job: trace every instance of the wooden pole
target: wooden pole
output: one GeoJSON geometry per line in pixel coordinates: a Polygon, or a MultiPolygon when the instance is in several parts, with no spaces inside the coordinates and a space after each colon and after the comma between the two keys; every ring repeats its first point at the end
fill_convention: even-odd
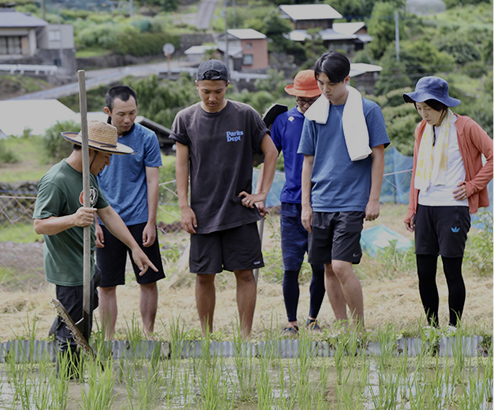
{"type": "MultiPolygon", "coordinates": [[[[91,207],[90,194],[90,178],[89,155],[88,135],[87,112],[86,87],[85,80],[85,70],[78,70],[79,92],[79,102],[81,118],[82,152],[83,195],[83,207],[91,207]]],[[[91,312],[91,289],[90,285],[91,279],[91,226],[87,226],[83,228],[84,237],[83,248],[83,334],[87,341],[90,336],[91,312]]]]}
{"type": "MultiPolygon", "coordinates": [[[[258,229],[261,242],[261,246],[262,245],[263,237],[264,224],[265,218],[263,217],[258,223],[258,229]]],[[[256,284],[258,283],[259,271],[260,271],[259,268],[255,268],[257,269],[254,269],[253,274],[256,284]]]]}

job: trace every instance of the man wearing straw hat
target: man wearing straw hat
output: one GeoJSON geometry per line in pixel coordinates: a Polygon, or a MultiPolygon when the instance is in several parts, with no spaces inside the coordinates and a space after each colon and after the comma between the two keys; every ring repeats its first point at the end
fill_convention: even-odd
{"type": "MultiPolygon", "coordinates": [[[[44,236],[44,266],[47,281],[56,285],[56,296],[76,324],[81,319],[83,314],[83,227],[91,226],[92,236],[90,248],[94,249],[95,238],[94,231],[95,213],[105,223],[112,233],[125,243],[130,248],[141,275],[145,274],[149,267],[156,271],[156,268],[140,248],[121,219],[108,203],[97,182],[96,175],[108,165],[112,154],[124,155],[134,152],[130,147],[117,143],[117,131],[115,127],[101,122],[90,122],[88,126],[88,136],[90,171],[90,194],[91,208],[83,207],[82,154],[82,137],[80,133],[63,132],[62,136],[68,141],[74,143],[74,149],[70,156],[52,167],[40,180],[33,218],[35,232],[44,236]]],[[[59,318],[55,333],[61,352],[70,353],[73,366],[78,367],[77,345],[72,336],[59,318]]],[[[94,258],[91,258],[91,270],[94,277],[94,258]]]]}
{"type": "MultiPolygon", "coordinates": [[[[300,293],[298,279],[299,274],[308,244],[308,233],[301,223],[301,178],[304,155],[297,153],[306,111],[317,99],[321,94],[313,70],[301,70],[295,77],[293,83],[285,87],[285,91],[296,98],[296,106],[276,118],[271,129],[271,137],[279,152],[283,152],[286,181],[280,196],[281,208],[280,228],[281,232],[281,244],[283,260],[283,293],[288,322],[288,326],[284,328],[283,335],[294,335],[298,334],[297,311],[300,293]]],[[[320,329],[316,319],[325,295],[324,272],[324,265],[312,265],[312,278],[310,286],[310,300],[309,313],[306,324],[309,329],[319,331],[320,329]]]]}

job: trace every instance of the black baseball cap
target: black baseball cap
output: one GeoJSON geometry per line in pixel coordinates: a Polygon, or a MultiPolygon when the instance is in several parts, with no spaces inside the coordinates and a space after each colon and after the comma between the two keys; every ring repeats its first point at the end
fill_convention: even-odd
{"type": "Polygon", "coordinates": [[[197,81],[206,80],[219,80],[228,81],[228,71],[226,66],[222,61],[211,59],[206,61],[202,62],[198,68],[197,75],[197,81]]]}

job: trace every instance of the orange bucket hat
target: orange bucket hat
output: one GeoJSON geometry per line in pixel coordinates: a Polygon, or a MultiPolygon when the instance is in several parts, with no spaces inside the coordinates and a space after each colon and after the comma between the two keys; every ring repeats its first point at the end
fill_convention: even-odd
{"type": "Polygon", "coordinates": [[[296,74],[293,84],[291,84],[285,87],[285,91],[290,95],[301,97],[312,98],[321,95],[321,92],[318,87],[317,82],[315,78],[315,74],[314,70],[302,70],[296,74]]]}

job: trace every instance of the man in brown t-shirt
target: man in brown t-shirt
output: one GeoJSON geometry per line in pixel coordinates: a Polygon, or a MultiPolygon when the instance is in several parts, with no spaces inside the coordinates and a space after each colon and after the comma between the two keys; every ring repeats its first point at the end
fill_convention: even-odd
{"type": "Polygon", "coordinates": [[[248,338],[251,331],[256,300],[256,285],[252,270],[264,266],[261,249],[261,244],[256,222],[262,218],[255,204],[265,201],[273,179],[276,165],[277,151],[260,116],[249,105],[225,99],[225,95],[229,83],[226,65],[216,59],[202,62],[198,69],[196,85],[201,101],[179,112],[174,120],[171,137],[176,141],[176,177],[182,226],[191,236],[190,272],[196,273],[196,302],[203,334],[213,331],[213,319],[215,304],[215,275],[224,269],[234,272],[237,282],[237,302],[242,336],[248,338]],[[264,176],[258,193],[252,194],[252,176],[253,154],[260,151],[265,155],[264,176]],[[188,186],[189,176],[191,189],[190,204],[188,198],[188,186]]]}

